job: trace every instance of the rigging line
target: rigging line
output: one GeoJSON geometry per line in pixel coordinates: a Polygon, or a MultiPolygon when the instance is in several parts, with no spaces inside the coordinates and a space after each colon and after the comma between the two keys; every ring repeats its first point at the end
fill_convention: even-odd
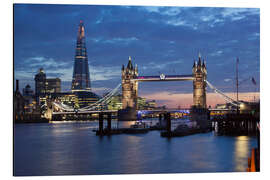
{"type": "Polygon", "coordinates": [[[209,82],[206,80],[205,80],[209,87],[214,90],[214,92],[224,97],[226,101],[231,103],[232,104],[236,106],[239,106],[239,102],[234,101],[234,100],[223,93],[215,87],[209,82]]]}

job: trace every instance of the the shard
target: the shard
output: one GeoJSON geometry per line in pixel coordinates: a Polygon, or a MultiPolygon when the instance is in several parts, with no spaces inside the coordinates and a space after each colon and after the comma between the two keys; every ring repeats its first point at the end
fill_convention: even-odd
{"type": "Polygon", "coordinates": [[[91,89],[90,80],[89,70],[87,53],[86,49],[85,38],[85,33],[83,21],[80,21],[77,38],[76,49],[75,59],[74,64],[73,74],[71,90],[74,92],[77,91],[83,91],[87,90],[89,91],[91,89]]]}

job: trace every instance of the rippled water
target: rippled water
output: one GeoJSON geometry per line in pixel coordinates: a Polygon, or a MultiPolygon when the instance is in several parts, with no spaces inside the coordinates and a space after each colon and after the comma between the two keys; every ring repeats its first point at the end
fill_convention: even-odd
{"type": "MultiPolygon", "coordinates": [[[[247,165],[247,159],[250,154],[252,148],[257,146],[256,138],[244,136],[233,137],[223,136],[216,136],[212,133],[198,134],[184,137],[170,138],[172,139],[160,138],[160,131],[151,131],[147,134],[129,135],[124,134],[107,137],[98,137],[92,130],[98,127],[98,121],[93,122],[78,122],[41,124],[15,124],[14,129],[14,175],[18,176],[21,175],[72,175],[111,174],[129,174],[164,173],[199,172],[221,172],[246,171],[247,165]]],[[[128,126],[133,122],[120,122],[118,126],[128,126]]],[[[112,126],[117,126],[116,121],[114,121],[112,126]]]]}

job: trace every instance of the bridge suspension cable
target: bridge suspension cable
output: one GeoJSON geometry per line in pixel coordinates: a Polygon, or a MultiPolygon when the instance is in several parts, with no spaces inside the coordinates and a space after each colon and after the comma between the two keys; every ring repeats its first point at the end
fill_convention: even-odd
{"type": "Polygon", "coordinates": [[[240,103],[234,100],[223,93],[211,84],[209,81],[205,80],[208,86],[213,90],[214,90],[214,92],[220,95],[228,102],[236,106],[239,106],[240,104],[240,103]]]}
{"type": "Polygon", "coordinates": [[[74,108],[64,104],[62,103],[54,102],[52,103],[60,109],[66,111],[74,111],[74,108]]]}
{"type": "Polygon", "coordinates": [[[115,87],[117,88],[115,88],[109,93],[105,96],[96,102],[88,106],[84,107],[78,110],[82,111],[89,110],[94,109],[92,108],[102,104],[103,103],[107,101],[113,97],[119,90],[120,86],[121,88],[121,83],[120,83],[115,87]]]}
{"type": "Polygon", "coordinates": [[[109,103],[107,102],[110,101],[112,97],[116,95],[118,92],[121,86],[121,83],[119,83],[112,91],[102,98],[96,102],[88,106],[78,109],[78,110],[82,111],[86,111],[91,110],[105,103],[109,103]]]}
{"type": "MultiPolygon", "coordinates": [[[[96,102],[88,106],[78,109],[78,111],[87,111],[92,110],[96,108],[100,107],[105,104],[107,104],[111,101],[112,97],[116,95],[119,91],[121,86],[121,83],[119,83],[114,89],[105,96],[96,102]]],[[[223,93],[210,83],[209,81],[205,80],[208,86],[216,93],[223,97],[226,101],[236,106],[239,106],[240,104],[240,103],[234,100],[228,96],[223,93]]],[[[53,102],[53,104],[62,110],[67,111],[73,111],[76,110],[72,107],[62,103],[57,102],[53,102]]]]}
{"type": "MultiPolygon", "coordinates": [[[[78,111],[87,111],[92,110],[96,108],[101,106],[110,102],[113,96],[114,96],[118,93],[121,86],[121,83],[117,85],[116,88],[115,88],[105,96],[96,102],[88,106],[78,109],[78,111]]],[[[76,110],[72,107],[62,103],[61,101],[61,103],[57,102],[53,102],[54,105],[60,109],[66,111],[74,111],[76,110]]]]}

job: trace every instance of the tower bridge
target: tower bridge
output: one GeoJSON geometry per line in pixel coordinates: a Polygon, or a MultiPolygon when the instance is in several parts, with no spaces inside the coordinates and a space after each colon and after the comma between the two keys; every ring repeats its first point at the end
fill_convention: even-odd
{"type": "Polygon", "coordinates": [[[83,21],[80,21],[78,29],[76,47],[74,65],[71,87],[71,91],[78,94],[82,100],[81,101],[83,105],[79,105],[79,108],[75,108],[59,102],[48,102],[49,106],[53,105],[52,110],[48,110],[48,117],[51,117],[51,114],[57,115],[64,114],[92,114],[96,111],[98,112],[111,101],[112,97],[115,96],[120,90],[122,93],[122,109],[117,113],[121,116],[118,118],[125,120],[136,119],[136,111],[138,108],[137,97],[138,99],[138,87],[140,82],[159,81],[159,82],[166,81],[193,81],[193,107],[204,109],[207,109],[206,96],[206,85],[221,95],[228,101],[237,106],[240,104],[224,94],[207,81],[207,71],[205,62],[199,53],[198,61],[194,61],[191,74],[184,75],[180,74],[173,75],[161,74],[158,76],[149,76],[139,75],[138,66],[134,66],[130,56],[129,58],[127,66],[122,65],[121,75],[122,81],[110,92],[104,97],[93,103],[90,102],[86,96],[92,96],[91,91],[90,74],[89,72],[88,59],[86,47],[85,30],[83,21]]]}
{"type": "MultiPolygon", "coordinates": [[[[193,81],[193,104],[192,108],[203,109],[203,112],[216,111],[214,110],[207,109],[206,96],[206,87],[207,85],[217,93],[223,97],[226,101],[236,106],[240,106],[240,103],[235,101],[223,93],[207,81],[207,71],[205,62],[199,55],[197,63],[195,60],[192,69],[192,74],[184,75],[171,75],[161,74],[158,76],[145,76],[139,75],[138,70],[138,66],[133,66],[130,56],[129,58],[127,66],[122,65],[122,69],[121,74],[122,79],[121,83],[117,85],[115,89],[114,89],[105,96],[96,102],[88,106],[82,108],[76,109],[60,102],[53,102],[52,104],[56,109],[56,111],[48,111],[55,115],[66,115],[79,114],[83,115],[90,114],[88,115],[94,114],[105,113],[104,108],[102,111],[102,107],[110,102],[115,95],[120,92],[122,95],[122,109],[117,112],[105,112],[108,113],[117,113],[120,120],[136,120],[138,112],[138,105],[137,103],[139,82],[162,81],[193,81]]],[[[145,110],[145,111],[154,112],[154,111],[145,110]]],[[[170,113],[170,110],[165,111],[170,113]]]]}
{"type": "Polygon", "coordinates": [[[204,59],[202,62],[200,55],[198,61],[198,63],[194,62],[192,69],[192,74],[188,75],[169,75],[161,74],[158,76],[138,76],[138,69],[137,64],[134,68],[130,56],[127,67],[122,64],[122,110],[120,113],[120,119],[136,119],[137,100],[138,96],[138,88],[139,82],[156,81],[193,81],[193,103],[194,107],[201,108],[207,108],[206,101],[206,84],[207,72],[205,63],[204,59]]]}
{"type": "Polygon", "coordinates": [[[130,80],[132,81],[136,81],[140,82],[147,81],[185,81],[194,80],[194,78],[192,74],[190,75],[168,75],[162,74],[158,76],[139,76],[136,78],[130,80]]]}
{"type": "MultiPolygon", "coordinates": [[[[190,114],[191,120],[196,121],[199,128],[206,129],[209,127],[210,111],[218,113],[231,110],[208,109],[206,101],[206,85],[217,93],[221,95],[225,100],[238,107],[240,106],[240,102],[234,100],[227,96],[207,81],[207,71],[205,61],[201,59],[201,56],[198,57],[198,61],[194,61],[191,74],[183,75],[179,74],[173,75],[161,74],[158,76],[147,76],[139,75],[138,70],[138,66],[133,66],[130,56],[127,66],[122,65],[121,75],[122,81],[110,92],[105,96],[100,99],[98,98],[92,103],[88,100],[87,96],[92,96],[87,53],[86,48],[84,26],[82,21],[80,21],[78,32],[74,65],[72,81],[71,87],[72,93],[76,93],[81,98],[82,106],[81,105],[74,107],[69,106],[60,101],[58,102],[52,98],[48,98],[48,102],[46,102],[46,107],[41,107],[47,110],[44,116],[48,119],[54,119],[59,120],[77,118],[88,120],[92,115],[99,118],[99,133],[103,134],[103,120],[106,116],[108,123],[108,128],[110,133],[112,116],[117,114],[118,120],[136,120],[138,116],[143,113],[146,114],[158,114],[161,121],[163,115],[165,121],[167,121],[167,130],[169,137],[171,130],[171,113],[179,113],[190,114]],[[181,110],[164,109],[156,110],[138,110],[138,105],[137,101],[138,97],[138,90],[139,82],[149,82],[152,81],[193,81],[193,105],[191,109],[181,110]],[[115,110],[104,110],[104,108],[119,91],[121,87],[122,93],[122,109],[117,111],[115,110]]],[[[37,79],[44,83],[44,78],[37,79]]]]}

